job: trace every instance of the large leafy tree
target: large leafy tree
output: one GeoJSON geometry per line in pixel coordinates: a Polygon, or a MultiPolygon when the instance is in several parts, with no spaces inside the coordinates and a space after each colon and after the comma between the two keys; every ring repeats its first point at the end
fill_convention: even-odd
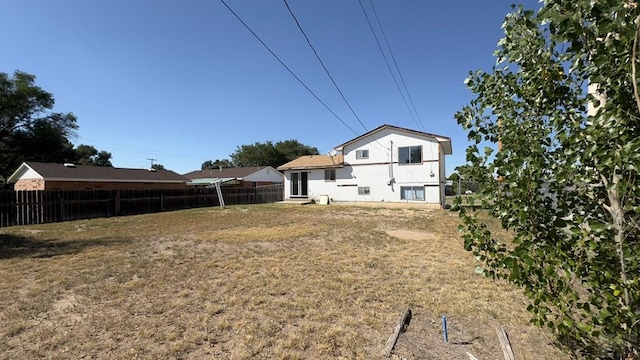
{"type": "Polygon", "coordinates": [[[84,165],[107,166],[113,166],[110,160],[112,156],[111,152],[103,151],[98,151],[94,146],[81,144],[76,147],[75,151],[77,155],[77,159],[76,161],[80,164],[84,165]]]}
{"type": "Polygon", "coordinates": [[[301,156],[310,155],[315,155],[319,154],[318,148],[305,145],[294,139],[289,139],[291,140],[286,140],[275,143],[274,147],[276,151],[280,157],[278,160],[279,164],[273,167],[276,167],[293,160],[301,156]]]}
{"type": "Polygon", "coordinates": [[[268,166],[277,167],[294,159],[300,156],[309,155],[316,155],[319,153],[317,148],[308,146],[301,143],[296,140],[280,141],[274,144],[270,141],[263,143],[257,142],[253,144],[239,146],[234,153],[230,155],[234,165],[239,167],[260,166],[268,166]]]}
{"type": "Polygon", "coordinates": [[[472,144],[467,150],[468,166],[462,169],[463,178],[480,182],[482,199],[513,237],[511,241],[498,239],[477,214],[461,208],[465,246],[484,262],[483,270],[487,275],[508,280],[522,287],[531,301],[529,307],[535,324],[547,326],[556,332],[559,341],[576,357],[599,358],[638,358],[640,326],[640,190],[640,99],[637,75],[640,27],[640,12],[637,1],[546,0],[538,13],[517,7],[507,17],[503,26],[505,33],[496,50],[497,64],[490,72],[479,71],[471,74],[466,83],[476,97],[455,116],[465,129],[472,144]],[[501,144],[497,153],[491,144],[501,144]]]}
{"type": "Polygon", "coordinates": [[[73,114],[53,112],[54,100],[53,95],[35,85],[35,76],[19,71],[15,71],[12,77],[5,73],[0,73],[0,178],[7,178],[18,166],[23,161],[63,162],[72,160],[75,156],[72,145],[69,140],[74,134],[77,129],[76,118],[73,114]]]}
{"type": "Polygon", "coordinates": [[[221,167],[224,168],[229,168],[233,167],[233,165],[231,161],[227,159],[219,160],[221,159],[217,159],[214,161],[210,160],[204,161],[201,167],[201,170],[218,169],[221,167]]]}

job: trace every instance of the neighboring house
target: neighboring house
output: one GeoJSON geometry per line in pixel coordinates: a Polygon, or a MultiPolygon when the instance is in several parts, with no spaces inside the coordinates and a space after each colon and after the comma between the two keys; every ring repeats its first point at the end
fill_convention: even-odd
{"type": "Polygon", "coordinates": [[[445,155],[452,155],[452,145],[449,137],[388,125],[383,125],[356,138],[335,147],[330,155],[303,156],[277,168],[284,172],[285,180],[284,193],[286,199],[309,199],[318,200],[324,195],[332,201],[363,202],[413,202],[445,206],[445,155]]]}
{"type": "Polygon", "coordinates": [[[67,190],[102,189],[166,189],[185,188],[188,179],[172,171],[166,170],[155,170],[118,168],[107,166],[99,166],[30,162],[26,162],[21,164],[8,180],[8,183],[14,183],[14,190],[50,190],[54,189],[67,190]]]}
{"type": "Polygon", "coordinates": [[[282,184],[284,180],[282,173],[269,166],[261,166],[257,167],[221,168],[216,169],[196,170],[183,175],[191,181],[187,185],[196,186],[210,186],[219,181],[223,186],[248,187],[254,187],[278,184],[282,184]]]}

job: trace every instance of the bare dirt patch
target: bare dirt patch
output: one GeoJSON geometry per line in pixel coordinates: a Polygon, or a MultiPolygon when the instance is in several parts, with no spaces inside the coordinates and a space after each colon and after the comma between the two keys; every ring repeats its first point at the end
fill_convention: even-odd
{"type": "Polygon", "coordinates": [[[495,326],[507,329],[518,359],[560,359],[568,358],[549,344],[549,334],[528,324],[525,300],[518,290],[504,283],[493,282],[474,273],[476,260],[462,248],[457,218],[449,212],[419,209],[311,205],[307,206],[262,205],[190,210],[168,213],[3,229],[0,233],[0,302],[0,358],[15,359],[51,358],[226,359],[378,359],[401,311],[409,305],[415,314],[406,332],[401,334],[393,354],[408,359],[445,358],[466,358],[467,351],[481,359],[501,359],[495,326]],[[448,316],[450,342],[444,345],[440,325],[442,314],[448,316]]]}
{"type": "Polygon", "coordinates": [[[386,232],[388,235],[403,239],[420,241],[418,240],[429,240],[434,238],[434,235],[430,233],[416,231],[406,230],[391,230],[386,232]]]}

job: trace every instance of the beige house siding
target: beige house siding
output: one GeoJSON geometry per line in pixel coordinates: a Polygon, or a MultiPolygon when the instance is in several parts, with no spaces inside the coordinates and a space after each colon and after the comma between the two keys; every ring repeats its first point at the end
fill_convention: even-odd
{"type": "Polygon", "coordinates": [[[45,184],[44,179],[21,179],[14,184],[14,190],[44,190],[45,188],[45,184]]]}

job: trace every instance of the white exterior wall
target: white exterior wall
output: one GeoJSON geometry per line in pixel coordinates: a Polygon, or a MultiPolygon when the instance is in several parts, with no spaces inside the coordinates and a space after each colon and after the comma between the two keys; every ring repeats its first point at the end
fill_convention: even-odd
{"type": "MultiPolygon", "coordinates": [[[[336,181],[324,181],[324,169],[302,170],[308,172],[308,198],[318,201],[321,195],[328,195],[332,201],[363,202],[412,202],[438,204],[444,204],[445,169],[443,149],[435,138],[427,138],[408,133],[394,132],[386,129],[348,145],[343,149],[344,161],[344,167],[336,169],[336,181]],[[422,146],[422,163],[416,164],[398,164],[398,148],[407,146],[422,146]],[[402,186],[414,186],[424,188],[425,200],[401,200],[401,190],[402,186]],[[370,156],[366,159],[356,159],[356,150],[368,150],[370,156]],[[370,195],[358,195],[358,187],[369,187],[370,195]],[[394,181],[389,182],[392,174],[394,181]]],[[[290,198],[290,172],[301,172],[288,170],[285,174],[285,198],[290,198]]]]}
{"type": "Polygon", "coordinates": [[[274,168],[270,167],[267,167],[262,169],[243,178],[244,181],[257,182],[271,182],[278,183],[283,182],[284,178],[282,174],[274,168]]]}
{"type": "Polygon", "coordinates": [[[25,166],[28,169],[20,177],[19,179],[21,180],[34,179],[43,179],[43,177],[38,173],[34,170],[30,168],[25,166]]]}
{"type": "Polygon", "coordinates": [[[307,198],[312,199],[318,201],[320,195],[328,194],[326,185],[324,181],[324,169],[314,169],[308,170],[284,170],[284,191],[285,199],[292,198],[298,198],[291,195],[291,174],[295,172],[296,173],[300,173],[304,172],[307,173],[308,179],[308,194],[307,198]]]}
{"type": "Polygon", "coordinates": [[[440,202],[443,206],[446,202],[446,194],[445,190],[447,181],[446,174],[445,161],[445,157],[444,150],[442,146],[439,146],[439,156],[441,160],[439,161],[440,167],[439,166],[440,184],[440,202]]]}
{"type": "Polygon", "coordinates": [[[440,146],[436,139],[423,137],[412,134],[386,129],[348,145],[343,150],[345,162],[345,178],[337,177],[337,187],[346,183],[357,184],[348,192],[354,195],[357,201],[414,202],[423,202],[412,200],[402,200],[400,188],[404,186],[424,186],[426,203],[440,203],[440,146]],[[422,164],[398,164],[398,147],[422,146],[422,164]],[[365,150],[369,150],[369,159],[357,159],[357,150],[365,150]],[[358,187],[370,187],[370,196],[358,196],[358,187]],[[389,186],[389,181],[392,176],[394,180],[389,186]],[[389,162],[393,163],[390,170],[389,162]]]}

